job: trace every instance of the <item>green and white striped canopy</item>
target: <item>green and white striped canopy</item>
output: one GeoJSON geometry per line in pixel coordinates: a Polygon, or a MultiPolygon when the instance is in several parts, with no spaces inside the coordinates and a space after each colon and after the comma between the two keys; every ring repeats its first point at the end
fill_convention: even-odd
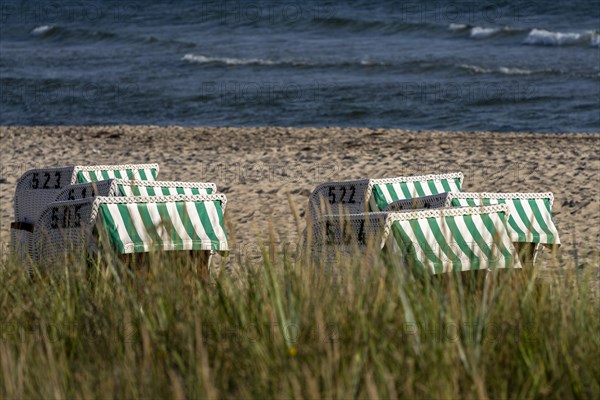
{"type": "Polygon", "coordinates": [[[482,207],[471,207],[399,213],[392,213],[392,231],[396,244],[409,265],[434,274],[455,271],[463,271],[499,268],[521,267],[518,256],[507,230],[506,223],[509,208],[505,205],[482,207]]]}
{"type": "Polygon", "coordinates": [[[216,186],[212,184],[185,182],[147,182],[145,185],[143,181],[133,181],[117,180],[118,193],[122,196],[162,196],[185,195],[191,196],[196,195],[211,194],[216,191],[216,186]]]}
{"type": "Polygon", "coordinates": [[[490,205],[497,204],[506,204],[511,212],[508,221],[509,231],[513,242],[539,243],[549,245],[559,245],[560,241],[557,229],[552,219],[551,209],[553,201],[553,193],[473,193],[464,192],[449,194],[452,206],[457,207],[490,205]]]}
{"type": "Polygon", "coordinates": [[[158,171],[158,165],[154,164],[142,164],[140,165],[104,166],[79,167],[79,166],[75,167],[76,177],[76,181],[72,183],[85,183],[111,179],[122,179],[133,180],[154,181],[157,179],[158,171]]]}
{"type": "Polygon", "coordinates": [[[382,249],[401,257],[408,266],[434,274],[449,272],[499,268],[521,268],[517,253],[509,235],[506,224],[509,209],[507,205],[494,205],[496,206],[448,208],[403,212],[383,212],[342,215],[328,215],[320,218],[314,226],[310,250],[315,258],[328,262],[344,257],[355,255],[357,250],[362,253],[368,248],[367,244],[372,242],[375,250],[382,249]]]}
{"type": "Polygon", "coordinates": [[[224,224],[223,216],[226,200],[224,195],[196,195],[194,196],[145,197],[99,197],[95,200],[99,206],[98,217],[113,246],[121,253],[127,253],[146,252],[154,250],[205,250],[228,251],[227,235],[224,224]]]}
{"type": "Polygon", "coordinates": [[[434,175],[428,175],[416,177],[385,179],[378,179],[372,180],[372,194],[369,205],[372,211],[380,211],[385,210],[388,205],[395,201],[438,194],[451,191],[460,192],[463,177],[462,173],[450,173],[452,174],[434,175]]]}

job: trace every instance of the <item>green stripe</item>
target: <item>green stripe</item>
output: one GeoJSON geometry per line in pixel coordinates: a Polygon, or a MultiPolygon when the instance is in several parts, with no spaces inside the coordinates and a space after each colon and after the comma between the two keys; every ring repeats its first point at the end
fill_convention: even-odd
{"type": "Polygon", "coordinates": [[[154,181],[155,180],[157,179],[157,170],[155,168],[151,168],[151,173],[154,181]]]}
{"type": "Polygon", "coordinates": [[[146,230],[152,241],[152,246],[155,248],[162,245],[162,239],[158,233],[157,228],[154,224],[148,210],[148,203],[138,203],[134,206],[136,206],[146,230]]]}
{"type": "Polygon", "coordinates": [[[213,228],[210,220],[208,216],[208,211],[204,202],[195,202],[196,208],[200,217],[201,222],[205,232],[211,241],[211,247],[213,247],[213,243],[218,242],[217,236],[213,228]]]}
{"type": "Polygon", "coordinates": [[[421,182],[416,182],[416,180],[413,184],[417,192],[419,198],[420,197],[426,196],[426,195],[422,187],[421,182]]]}
{"type": "Polygon", "coordinates": [[[183,250],[184,246],[183,243],[183,239],[178,235],[177,231],[174,227],[174,221],[172,221],[169,213],[168,208],[165,203],[157,203],[157,209],[162,221],[168,221],[168,225],[171,233],[171,239],[174,246],[174,250],[183,250]]]}
{"type": "Polygon", "coordinates": [[[455,184],[458,189],[458,191],[462,191],[460,178],[454,178],[454,180],[455,184]]]}
{"type": "Polygon", "coordinates": [[[148,179],[144,169],[139,169],[138,172],[138,174],[140,178],[140,180],[147,181],[148,179]]]}
{"type": "Polygon", "coordinates": [[[185,191],[183,187],[176,187],[175,189],[177,194],[181,195],[185,195],[185,191]]]}
{"type": "Polygon", "coordinates": [[[82,171],[78,171],[80,172],[77,172],[77,182],[80,183],[87,183],[88,181],[85,177],[82,171]]]}
{"type": "Polygon", "coordinates": [[[439,193],[437,188],[435,184],[435,181],[431,180],[430,179],[427,183],[432,194],[437,194],[439,193]]]}
{"type": "Polygon", "coordinates": [[[386,201],[384,196],[382,190],[379,185],[375,185],[373,188],[373,196],[379,210],[384,210],[387,204],[387,201],[386,201]]]}
{"type": "Polygon", "coordinates": [[[127,175],[127,179],[133,180],[134,178],[134,174],[133,170],[129,169],[126,169],[125,171],[127,175]]]}
{"type": "Polygon", "coordinates": [[[467,255],[467,256],[471,262],[471,269],[475,270],[480,269],[480,260],[478,256],[474,253],[469,245],[464,239],[462,235],[460,230],[456,224],[454,216],[448,216],[444,218],[452,233],[454,231],[454,239],[459,246],[462,252],[467,255]]]}
{"type": "Polygon", "coordinates": [[[114,173],[116,178],[121,179],[122,179],[122,175],[120,170],[115,170],[114,173]]]}
{"type": "Polygon", "coordinates": [[[224,235],[227,240],[228,236],[226,229],[225,230],[224,215],[221,201],[214,201],[213,203],[216,209],[220,226],[223,231],[224,235]]]}
{"type": "Polygon", "coordinates": [[[410,199],[413,197],[407,183],[406,182],[402,182],[398,185],[400,185],[401,190],[403,193],[405,199],[410,199]]]}
{"type": "Polygon", "coordinates": [[[512,199],[512,201],[516,210],[524,225],[533,233],[533,237],[532,242],[539,243],[540,239],[540,234],[533,228],[532,223],[529,217],[523,208],[520,199],[512,199]]]}
{"type": "Polygon", "coordinates": [[[553,243],[554,241],[554,234],[549,228],[543,218],[540,211],[535,199],[529,199],[528,201],[529,205],[531,208],[538,223],[542,229],[546,234],[548,237],[548,243],[553,243]]]}
{"type": "Polygon", "coordinates": [[[200,194],[200,190],[197,188],[193,187],[192,189],[191,187],[191,193],[194,195],[198,195],[200,194]]]}
{"type": "Polygon", "coordinates": [[[441,183],[446,192],[450,192],[452,191],[447,179],[443,179],[439,181],[441,182],[441,183]]]}
{"type": "Polygon", "coordinates": [[[147,191],[149,196],[155,196],[156,194],[155,187],[153,186],[145,186],[145,187],[147,191]]]}
{"type": "MultiPolygon", "coordinates": [[[[528,239],[527,238],[526,232],[523,232],[523,231],[517,224],[512,214],[514,213],[510,213],[510,214],[507,221],[507,226],[510,232],[511,230],[517,233],[518,238],[517,242],[524,242],[528,239]]],[[[507,203],[506,199],[496,199],[498,200],[498,204],[507,204],[507,203]]],[[[512,241],[512,236],[511,239],[512,241]]]]}
{"type": "Polygon", "coordinates": [[[194,244],[195,243],[202,240],[199,237],[194,228],[193,223],[189,214],[187,213],[184,202],[176,202],[176,208],[183,225],[188,235],[194,244]]]}
{"type": "Polygon", "coordinates": [[[511,252],[507,249],[505,247],[502,240],[499,236],[500,235],[490,215],[486,214],[479,214],[484,224],[492,236],[493,241],[498,247],[504,258],[505,262],[505,267],[509,269],[512,265],[512,256],[511,252]]]}
{"type": "Polygon", "coordinates": [[[126,229],[134,245],[138,245],[143,242],[143,241],[136,230],[132,220],[132,218],[126,204],[117,204],[118,211],[124,223],[126,229]]]}
{"type": "Polygon", "coordinates": [[[102,180],[97,177],[97,175],[95,171],[90,171],[89,173],[90,179],[92,182],[96,182],[100,180],[102,180]]]}
{"type": "Polygon", "coordinates": [[[117,249],[119,253],[125,253],[125,248],[124,244],[121,239],[117,229],[116,224],[106,204],[100,204],[101,221],[110,242],[113,247],[117,249]]]}
{"type": "Polygon", "coordinates": [[[162,194],[167,196],[170,195],[170,189],[167,187],[161,187],[162,194]]]}
{"type": "Polygon", "coordinates": [[[491,250],[479,232],[475,224],[471,215],[463,215],[463,219],[471,235],[478,245],[483,251],[486,256],[489,260],[491,254],[491,250]]]}
{"type": "MultiPolygon", "coordinates": [[[[390,195],[392,202],[400,199],[395,189],[393,184],[386,184],[386,186],[390,195]]],[[[386,204],[386,206],[388,205],[390,204],[386,204]]]]}
{"type": "Polygon", "coordinates": [[[408,261],[409,267],[415,267],[419,269],[424,272],[429,272],[422,263],[417,256],[417,248],[407,233],[403,228],[399,221],[395,221],[392,226],[392,230],[395,239],[402,252],[404,258],[408,261]]]}
{"type": "Polygon", "coordinates": [[[424,235],[418,223],[418,219],[414,219],[409,221],[414,234],[417,238],[419,246],[424,253],[427,258],[432,262],[434,269],[435,273],[443,272],[440,269],[441,265],[441,261],[436,257],[435,253],[431,248],[424,235]]]}
{"type": "MultiPolygon", "coordinates": [[[[444,253],[452,262],[452,269],[455,271],[462,271],[462,265],[459,258],[452,250],[450,246],[445,239],[444,235],[440,229],[437,219],[433,217],[427,219],[428,224],[431,229],[434,236],[438,244],[444,253]]],[[[455,236],[450,234],[449,237],[455,236]]]]}

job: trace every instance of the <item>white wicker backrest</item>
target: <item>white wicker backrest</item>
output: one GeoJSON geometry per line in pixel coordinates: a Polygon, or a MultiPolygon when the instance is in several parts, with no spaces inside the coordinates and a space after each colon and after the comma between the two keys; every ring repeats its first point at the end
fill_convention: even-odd
{"type": "Polygon", "coordinates": [[[51,203],[41,214],[35,226],[31,243],[31,258],[40,263],[59,260],[60,257],[69,253],[84,252],[88,250],[88,246],[95,244],[92,239],[92,235],[98,206],[95,202],[96,197],[88,197],[75,200],[51,203]]]}
{"type": "Polygon", "coordinates": [[[15,222],[35,223],[43,210],[60,194],[65,187],[73,184],[104,180],[121,176],[132,176],[136,177],[141,175],[150,180],[154,180],[159,168],[157,164],[129,164],[127,165],[74,166],[51,168],[33,169],[25,172],[17,182],[14,200],[14,214],[15,222]]]}
{"type": "Polygon", "coordinates": [[[21,176],[17,183],[14,201],[14,218],[16,222],[21,222],[34,223],[48,204],[54,201],[63,188],[73,183],[74,169],[73,165],[68,167],[39,169],[33,169],[26,172],[21,176]]]}
{"type": "Polygon", "coordinates": [[[380,249],[384,244],[388,231],[385,227],[387,222],[388,213],[359,213],[361,214],[337,215],[326,215],[319,218],[312,226],[312,236],[309,250],[313,257],[320,259],[322,261],[333,261],[339,256],[349,256],[358,250],[360,251],[365,250],[369,244],[380,249]]]}
{"type": "Polygon", "coordinates": [[[391,203],[386,207],[385,212],[404,211],[422,209],[433,209],[447,207],[451,207],[451,200],[449,196],[449,192],[444,192],[444,193],[433,195],[395,201],[391,203]]]}
{"type": "Polygon", "coordinates": [[[56,202],[63,201],[70,201],[99,196],[114,196],[118,195],[118,190],[114,180],[103,180],[105,181],[92,182],[80,184],[69,185],[62,190],[55,199],[56,202]]]}
{"type": "Polygon", "coordinates": [[[314,222],[323,215],[334,215],[346,213],[352,214],[356,214],[365,212],[369,193],[369,179],[362,179],[360,180],[334,181],[323,183],[316,187],[310,196],[309,201],[309,212],[314,222]]]}

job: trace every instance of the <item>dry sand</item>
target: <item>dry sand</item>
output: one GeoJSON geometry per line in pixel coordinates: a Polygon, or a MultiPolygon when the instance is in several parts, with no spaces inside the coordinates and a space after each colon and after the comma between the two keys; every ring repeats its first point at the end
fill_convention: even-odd
{"type": "MultiPolygon", "coordinates": [[[[552,191],[555,197],[553,211],[562,241],[561,253],[569,265],[599,265],[600,223],[599,134],[560,134],[412,131],[391,129],[341,128],[203,128],[136,126],[112,126],[108,127],[0,127],[1,154],[0,159],[0,239],[5,249],[8,241],[15,183],[21,174],[30,168],[74,164],[82,165],[156,162],[160,164],[159,180],[215,181],[220,191],[227,194],[228,202],[226,213],[235,242],[235,252],[256,253],[256,238],[266,238],[270,220],[282,242],[295,242],[299,236],[287,196],[302,217],[305,212],[308,194],[322,181],[462,171],[465,176],[464,191],[552,191]]],[[[304,219],[300,218],[300,228],[304,228],[304,219]]]]}

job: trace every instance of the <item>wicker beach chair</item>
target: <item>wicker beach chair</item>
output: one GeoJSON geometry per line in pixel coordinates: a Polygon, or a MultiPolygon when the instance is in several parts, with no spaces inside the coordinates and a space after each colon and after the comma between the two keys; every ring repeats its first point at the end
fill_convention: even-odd
{"type": "Polygon", "coordinates": [[[558,231],[553,221],[551,212],[554,198],[552,193],[485,193],[453,192],[448,194],[449,203],[455,207],[468,207],[498,204],[505,204],[509,207],[510,213],[508,220],[508,227],[509,233],[519,252],[522,262],[528,264],[534,264],[543,246],[553,248],[560,245],[560,241],[558,231]]]}
{"type": "Polygon", "coordinates": [[[310,251],[313,257],[319,261],[330,265],[333,260],[346,260],[358,251],[363,252],[370,247],[378,251],[385,250],[401,258],[407,266],[434,274],[456,271],[465,271],[500,268],[522,268],[506,226],[509,207],[503,204],[489,206],[450,208],[415,211],[323,216],[315,225],[310,251]]]}
{"type": "Polygon", "coordinates": [[[461,190],[463,174],[459,172],[445,174],[401,177],[378,179],[369,179],[326,182],[316,187],[309,199],[309,213],[313,220],[317,220],[320,216],[329,214],[334,215],[347,213],[349,214],[362,213],[370,210],[374,212],[385,210],[388,205],[394,201],[461,190]]]}
{"type": "Polygon", "coordinates": [[[33,225],[38,219],[41,213],[50,203],[54,201],[64,188],[73,184],[91,182],[114,178],[138,179],[147,180],[156,180],[159,168],[157,164],[138,164],[135,165],[70,166],[53,168],[32,169],[26,172],[21,176],[17,183],[14,200],[14,221],[11,225],[11,245],[12,251],[22,256],[27,256],[33,225]]]}
{"type": "Polygon", "coordinates": [[[224,225],[223,216],[226,205],[226,197],[222,193],[208,195],[188,195],[140,197],[90,197],[77,200],[52,203],[42,212],[33,234],[33,257],[35,261],[49,263],[58,261],[66,255],[79,251],[94,253],[106,245],[118,254],[146,253],[156,251],[189,250],[200,251],[228,251],[227,236],[224,225]]]}

